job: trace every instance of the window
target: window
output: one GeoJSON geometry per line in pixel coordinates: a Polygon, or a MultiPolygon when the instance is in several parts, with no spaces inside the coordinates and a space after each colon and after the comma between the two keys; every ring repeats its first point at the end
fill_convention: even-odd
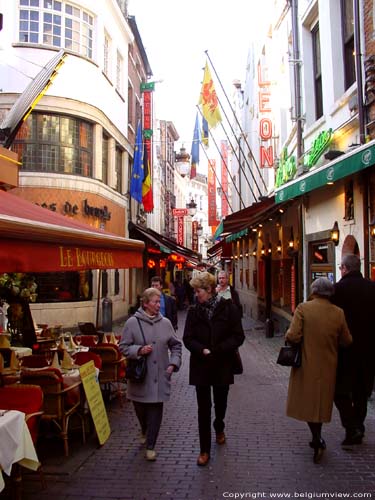
{"type": "Polygon", "coordinates": [[[116,190],[120,193],[122,193],[122,182],[123,178],[122,167],[122,150],[118,147],[116,147],[115,156],[115,160],[116,180],[116,190]]]}
{"type": "Polygon", "coordinates": [[[93,58],[93,30],[94,20],[93,16],[84,10],[76,7],[68,3],[55,0],[20,0],[19,31],[19,41],[23,43],[36,43],[55,46],[61,48],[65,48],[89,58],[93,58]]]}
{"type": "Polygon", "coordinates": [[[323,101],[322,88],[321,65],[320,35],[319,28],[319,22],[313,29],[312,32],[313,63],[314,81],[315,103],[315,119],[320,118],[323,114],[323,101]]]}
{"type": "Polygon", "coordinates": [[[115,270],[114,283],[114,291],[115,295],[118,295],[120,292],[120,274],[118,269],[115,270]]]}
{"type": "Polygon", "coordinates": [[[133,95],[134,93],[133,88],[129,80],[128,85],[128,124],[129,124],[134,127],[134,130],[136,128],[135,124],[134,115],[134,100],[133,95]]]}
{"type": "Polygon", "coordinates": [[[35,279],[38,286],[37,291],[37,302],[42,303],[58,302],[81,301],[92,300],[92,271],[78,271],[80,272],[48,273],[34,273],[35,279]]]}
{"type": "Polygon", "coordinates": [[[116,74],[116,90],[120,93],[122,93],[123,87],[122,83],[123,75],[123,59],[120,53],[117,50],[116,74]]]}
{"type": "Polygon", "coordinates": [[[109,137],[103,134],[102,143],[102,180],[107,186],[108,184],[108,172],[109,152],[109,137]]]}
{"type": "Polygon", "coordinates": [[[19,131],[14,142],[13,149],[21,155],[23,170],[57,172],[92,177],[93,137],[92,124],[71,117],[38,113],[32,113],[19,131]]]}
{"type": "Polygon", "coordinates": [[[344,59],[345,83],[345,90],[349,88],[356,80],[355,71],[354,46],[354,30],[353,7],[353,0],[341,0],[342,18],[343,53],[344,59]]]}
{"type": "Polygon", "coordinates": [[[109,61],[110,53],[110,41],[109,37],[107,33],[105,33],[104,36],[104,53],[103,70],[105,75],[109,77],[109,69],[110,59],[109,61]]]}

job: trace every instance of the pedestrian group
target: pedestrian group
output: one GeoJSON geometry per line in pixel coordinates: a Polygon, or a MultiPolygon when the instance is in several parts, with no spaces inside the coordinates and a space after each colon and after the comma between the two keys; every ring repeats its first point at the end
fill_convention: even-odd
{"type": "MultiPolygon", "coordinates": [[[[368,400],[374,387],[375,367],[373,361],[375,346],[375,335],[372,331],[372,308],[375,303],[375,283],[363,277],[360,271],[360,260],[357,255],[348,254],[343,257],[340,267],[342,279],[334,285],[325,277],[318,278],[311,284],[311,294],[307,301],[298,305],[285,336],[287,342],[301,345],[301,366],[291,368],[286,409],[287,416],[307,422],[312,437],[309,444],[313,451],[313,463],[320,463],[327,444],[322,436],[322,425],[331,421],[333,403],[337,407],[345,432],[344,447],[361,444],[365,434],[365,422],[368,400]]],[[[195,386],[198,414],[198,426],[200,449],[196,465],[205,466],[210,461],[211,441],[211,408],[214,403],[213,427],[217,446],[226,443],[225,420],[230,385],[234,383],[236,355],[245,338],[241,322],[242,310],[238,294],[229,283],[226,271],[219,271],[217,285],[215,276],[208,272],[199,272],[189,283],[194,291],[195,301],[188,309],[182,341],[190,353],[189,384],[195,386]]],[[[151,279],[151,287],[143,292],[140,308],[125,323],[119,347],[127,359],[147,358],[147,372],[143,383],[127,381],[127,398],[132,401],[140,426],[140,442],[146,445],[146,460],[156,461],[155,446],[162,421],[163,403],[169,400],[172,374],[181,366],[182,344],[176,335],[177,326],[177,306],[174,298],[162,293],[162,279],[157,276],[151,279]]]]}

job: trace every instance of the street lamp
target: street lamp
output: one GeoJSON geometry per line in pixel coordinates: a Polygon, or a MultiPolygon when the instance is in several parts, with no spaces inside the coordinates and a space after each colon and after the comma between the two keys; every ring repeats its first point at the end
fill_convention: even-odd
{"type": "Polygon", "coordinates": [[[203,232],[203,228],[201,224],[199,223],[197,227],[197,233],[198,237],[202,236],[203,232]]]}
{"type": "Polygon", "coordinates": [[[188,210],[188,214],[192,217],[196,214],[197,210],[197,205],[193,199],[191,199],[191,200],[186,206],[186,207],[188,210]]]}

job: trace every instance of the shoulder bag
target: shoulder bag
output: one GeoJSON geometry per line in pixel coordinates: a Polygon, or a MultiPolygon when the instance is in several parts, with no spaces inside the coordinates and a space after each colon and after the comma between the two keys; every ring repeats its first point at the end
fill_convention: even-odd
{"type": "Polygon", "coordinates": [[[302,349],[302,342],[299,343],[289,344],[285,341],[285,345],[281,347],[277,360],[277,364],[284,366],[295,367],[301,367],[302,349]]]}
{"type": "Polygon", "coordinates": [[[241,357],[238,349],[236,349],[233,353],[233,357],[232,372],[234,375],[238,375],[243,373],[243,366],[241,357]]]}
{"type": "MultiPolygon", "coordinates": [[[[141,356],[136,359],[127,359],[126,362],[126,376],[125,374],[126,379],[132,382],[139,383],[143,382],[145,378],[147,371],[147,360],[145,356],[141,356]]],[[[146,342],[142,326],[139,318],[136,318],[138,322],[140,328],[144,343],[146,346],[146,342]]]]}

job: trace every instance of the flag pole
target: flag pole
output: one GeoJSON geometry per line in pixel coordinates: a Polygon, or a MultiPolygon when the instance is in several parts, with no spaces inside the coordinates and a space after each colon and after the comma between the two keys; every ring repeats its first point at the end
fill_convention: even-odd
{"type": "MultiPolygon", "coordinates": [[[[208,50],[206,50],[205,53],[213,69],[221,87],[232,112],[246,144],[249,150],[250,155],[254,162],[259,174],[263,184],[263,186],[267,191],[267,187],[263,178],[261,174],[261,172],[256,160],[253,154],[250,146],[243,131],[240,123],[227,95],[219,77],[210,57],[208,53],[208,50]]],[[[250,169],[250,167],[247,161],[246,162],[250,169]]],[[[221,105],[222,109],[224,108],[221,105]]],[[[228,123],[229,121],[227,117],[228,123]]],[[[260,191],[259,186],[258,189],[260,191]]],[[[246,158],[245,154],[244,157],[246,158]]],[[[260,194],[262,195],[261,191],[260,194]]]]}
{"type": "MultiPolygon", "coordinates": [[[[209,135],[210,135],[219,154],[221,159],[226,166],[227,171],[231,181],[236,190],[237,193],[239,197],[240,202],[243,206],[245,209],[245,205],[241,196],[241,194],[238,189],[228,168],[225,161],[223,156],[212,133],[210,127],[209,129],[209,135]]],[[[202,117],[204,115],[198,105],[196,106],[202,117]]]]}

